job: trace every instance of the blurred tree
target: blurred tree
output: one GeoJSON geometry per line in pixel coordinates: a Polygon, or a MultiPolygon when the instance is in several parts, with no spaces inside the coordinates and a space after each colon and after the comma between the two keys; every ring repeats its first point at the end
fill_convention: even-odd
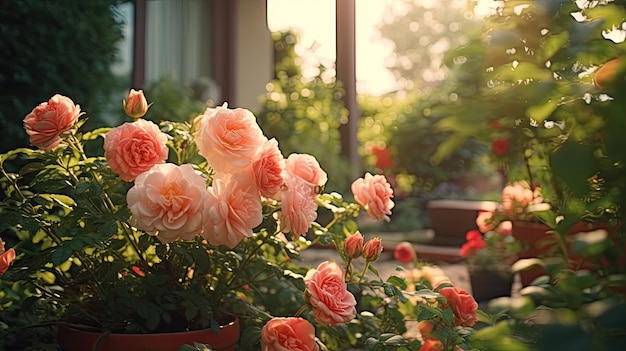
{"type": "Polygon", "coordinates": [[[443,65],[443,56],[446,51],[467,43],[469,39],[467,32],[478,25],[472,12],[468,11],[467,0],[429,1],[402,0],[393,2],[388,8],[384,18],[384,22],[378,27],[382,36],[393,43],[395,47],[392,55],[389,59],[388,68],[407,90],[415,87],[419,89],[430,87],[445,79],[447,70],[443,65]]]}
{"type": "Polygon", "coordinates": [[[349,185],[349,165],[340,155],[340,142],[339,127],[341,120],[346,118],[347,114],[341,99],[344,93],[340,84],[336,81],[333,68],[319,64],[316,76],[309,78],[303,76],[301,68],[302,58],[296,54],[295,47],[299,39],[298,34],[288,31],[273,33],[275,53],[275,78],[267,84],[267,92],[263,99],[261,111],[257,114],[259,122],[267,137],[279,140],[281,150],[285,156],[294,153],[307,153],[315,156],[329,177],[327,188],[344,192],[349,185]]]}
{"type": "MultiPolygon", "coordinates": [[[[88,1],[62,0],[51,1],[29,0],[3,0],[0,9],[0,110],[0,153],[16,147],[28,145],[28,139],[22,128],[22,120],[35,106],[57,93],[71,97],[90,116],[98,116],[103,102],[107,102],[107,95],[115,89],[116,79],[109,69],[117,58],[117,44],[123,37],[120,20],[115,16],[115,6],[122,0],[92,0],[88,1]]],[[[97,124],[96,120],[89,120],[90,124],[97,124]]]]}

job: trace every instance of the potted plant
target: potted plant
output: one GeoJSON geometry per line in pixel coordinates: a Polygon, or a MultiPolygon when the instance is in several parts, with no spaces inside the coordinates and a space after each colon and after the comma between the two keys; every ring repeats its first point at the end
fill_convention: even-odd
{"type": "MultiPolygon", "coordinates": [[[[1,341],[29,342],[18,333],[41,325],[58,328],[57,340],[63,349],[171,350],[174,344],[207,344],[220,350],[249,349],[263,345],[264,350],[278,350],[295,340],[306,350],[339,349],[368,345],[389,351],[403,345],[418,350],[422,341],[405,337],[405,318],[424,319],[423,308],[440,316],[462,307],[465,314],[477,313],[471,305],[466,306],[435,290],[416,293],[436,300],[436,306],[410,305],[405,295],[406,283],[400,279],[384,280],[373,266],[384,247],[377,237],[364,243],[354,221],[362,210],[374,220],[384,220],[391,215],[393,191],[384,176],[367,174],[352,183],[353,203],[339,193],[323,193],[327,177],[313,156],[295,153],[283,158],[276,140],[266,138],[249,110],[211,107],[191,122],[161,121],[159,125],[143,118],[149,106],[142,92],[132,90],[123,108],[133,120],[116,127],[82,131],[83,113],[70,98],[58,94],[36,107],[23,121],[34,148],[18,148],[0,156],[3,195],[0,207],[2,218],[2,287],[20,288],[27,301],[2,301],[4,316],[13,313],[29,316],[29,306],[36,307],[43,323],[19,325],[0,324],[1,341]],[[319,242],[336,246],[340,262],[326,261],[316,267],[299,266],[300,252],[319,242]],[[323,225],[315,221],[319,210],[331,213],[331,220],[323,225]],[[158,341],[157,335],[167,337],[186,335],[175,341],[158,341]],[[103,137],[102,151],[91,154],[103,137]],[[112,346],[120,337],[124,346],[112,346]],[[225,335],[232,335],[235,339],[225,342],[225,335]],[[137,335],[138,345],[128,340],[137,335]]],[[[439,338],[452,349],[464,341],[459,325],[447,326],[439,338]]]]}
{"type": "MultiPolygon", "coordinates": [[[[497,297],[510,296],[513,282],[514,274],[511,268],[512,263],[516,260],[515,254],[517,246],[515,239],[511,234],[511,222],[501,222],[497,227],[484,228],[480,226],[484,233],[477,229],[466,232],[466,242],[461,246],[460,255],[466,261],[472,289],[472,294],[478,302],[485,302],[497,297]]],[[[476,219],[481,221],[481,215],[476,219]]]]}

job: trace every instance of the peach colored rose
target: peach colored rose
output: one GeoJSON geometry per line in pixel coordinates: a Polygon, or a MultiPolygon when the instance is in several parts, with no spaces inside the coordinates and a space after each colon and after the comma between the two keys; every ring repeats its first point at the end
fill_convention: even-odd
{"type": "Polygon", "coordinates": [[[252,167],[257,186],[262,196],[269,198],[273,197],[280,191],[281,187],[284,183],[283,173],[285,168],[285,161],[278,147],[278,143],[274,138],[265,142],[262,147],[257,159],[253,163],[252,167]]]}
{"type": "Polygon", "coordinates": [[[478,229],[481,233],[485,233],[494,229],[495,224],[491,222],[492,217],[493,219],[494,211],[480,210],[477,215],[476,220],[476,224],[478,229]]]}
{"type": "Polygon", "coordinates": [[[15,259],[16,253],[13,248],[11,248],[7,250],[5,250],[5,244],[0,238],[0,276],[4,274],[8,269],[13,260],[15,259]]]}
{"type": "Polygon", "coordinates": [[[285,180],[285,189],[281,194],[281,218],[282,232],[292,234],[294,240],[297,240],[300,236],[305,235],[317,217],[317,206],[313,192],[309,184],[297,177],[287,177],[285,180]]]}
{"type": "Polygon", "coordinates": [[[325,171],[323,171],[315,157],[308,154],[290,154],[286,161],[286,171],[289,175],[297,177],[303,180],[313,187],[320,186],[320,187],[325,185],[327,181],[327,175],[325,171]]]}
{"type": "Polygon", "coordinates": [[[371,262],[377,260],[380,256],[383,250],[382,241],[378,238],[372,238],[365,243],[363,250],[363,256],[366,260],[371,262]]]}
{"type": "Polygon", "coordinates": [[[344,280],[344,272],[338,264],[330,261],[324,261],[315,269],[309,270],[304,279],[306,286],[305,297],[312,309],[317,322],[332,326],[351,321],[356,315],[356,301],[353,295],[347,290],[347,286],[344,280]]]}
{"type": "Polygon", "coordinates": [[[415,258],[415,250],[412,244],[408,242],[400,242],[394,249],[394,258],[398,261],[404,263],[408,263],[412,262],[415,258]]]}
{"type": "Polygon", "coordinates": [[[356,258],[360,257],[363,251],[363,247],[364,239],[361,233],[357,231],[353,234],[347,237],[344,243],[344,250],[347,256],[351,258],[356,258]]]}
{"type": "Polygon", "coordinates": [[[238,173],[230,177],[220,178],[215,178],[212,185],[209,189],[209,199],[205,212],[205,224],[202,236],[212,245],[224,245],[233,249],[243,238],[253,236],[253,229],[262,223],[263,217],[261,200],[253,178],[245,173],[238,173]]]}
{"type": "Polygon", "coordinates": [[[48,102],[43,102],[36,107],[24,118],[23,123],[25,129],[30,138],[30,143],[35,146],[45,151],[51,150],[59,144],[61,140],[60,135],[72,129],[81,114],[80,105],[75,105],[71,99],[61,95],[57,94],[50,98],[48,102]]]}
{"type": "Polygon", "coordinates": [[[512,233],[512,222],[510,221],[504,221],[500,223],[496,229],[496,232],[502,235],[511,235],[512,233]]]}
{"type": "Polygon", "coordinates": [[[156,235],[161,242],[166,243],[181,239],[190,239],[199,234],[203,226],[203,213],[207,195],[205,179],[190,165],[183,165],[179,166],[168,163],[155,165],[148,171],[143,173],[136,178],[134,186],[127,192],[127,203],[132,214],[133,225],[151,235],[156,235]]]}
{"type": "Polygon", "coordinates": [[[273,318],[264,325],[261,331],[261,351],[318,351],[319,347],[315,339],[315,330],[312,324],[303,318],[295,317],[287,318],[273,318]]]}
{"type": "Polygon", "coordinates": [[[256,121],[256,117],[249,111],[241,108],[229,109],[226,104],[217,108],[208,108],[198,122],[198,130],[195,135],[195,140],[201,155],[206,158],[212,168],[218,173],[233,173],[241,170],[251,165],[266,139],[256,121]]]}
{"type": "Polygon", "coordinates": [[[366,173],[364,178],[360,178],[354,181],[351,186],[351,189],[357,202],[366,210],[369,216],[376,220],[381,220],[391,214],[391,209],[395,206],[391,198],[393,198],[393,191],[390,185],[384,176],[380,175],[373,176],[369,173],[366,173]]]}
{"type": "Polygon", "coordinates": [[[137,176],[151,169],[156,164],[164,163],[168,156],[167,139],[167,135],[160,131],[159,127],[152,122],[143,119],[139,119],[131,123],[125,123],[112,129],[105,135],[104,142],[105,157],[111,169],[120,176],[122,180],[129,182],[133,181],[137,176]]]}
{"type": "Polygon", "coordinates": [[[133,118],[138,118],[143,117],[146,113],[149,107],[145,97],[142,90],[137,90],[131,89],[128,96],[128,101],[123,101],[124,110],[127,115],[133,118]]]}
{"type": "Polygon", "coordinates": [[[476,311],[478,307],[478,305],[473,296],[455,285],[450,287],[444,287],[438,290],[438,293],[444,296],[447,300],[446,304],[443,305],[451,308],[454,314],[454,322],[456,326],[472,327],[477,322],[478,318],[476,311]]]}

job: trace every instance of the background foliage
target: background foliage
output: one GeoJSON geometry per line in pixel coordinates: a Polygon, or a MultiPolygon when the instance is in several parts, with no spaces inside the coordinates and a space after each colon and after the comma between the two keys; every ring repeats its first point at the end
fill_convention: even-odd
{"type": "MultiPolygon", "coordinates": [[[[81,104],[82,109],[99,116],[109,94],[122,84],[121,78],[113,76],[110,68],[117,58],[116,44],[122,39],[121,22],[115,16],[113,7],[122,0],[96,0],[78,3],[72,0],[58,0],[53,2],[34,0],[3,0],[0,9],[0,78],[0,151],[4,152],[14,147],[29,145],[22,127],[22,120],[36,105],[57,93],[70,96],[81,104]]],[[[103,121],[90,120],[95,125],[103,121]]]]}

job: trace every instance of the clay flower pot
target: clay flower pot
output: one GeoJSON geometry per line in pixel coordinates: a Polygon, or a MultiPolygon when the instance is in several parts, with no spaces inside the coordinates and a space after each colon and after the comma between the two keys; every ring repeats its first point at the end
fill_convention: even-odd
{"type": "Polygon", "coordinates": [[[114,350],[119,351],[142,351],[146,350],[157,351],[167,351],[178,350],[180,346],[187,344],[191,345],[195,343],[208,344],[218,351],[235,351],[235,346],[240,337],[239,320],[235,319],[229,323],[221,326],[219,333],[214,333],[211,329],[207,329],[183,332],[147,334],[119,334],[113,333],[109,334],[83,330],[66,324],[59,325],[58,332],[58,342],[63,351],[83,351],[87,350],[100,351],[114,350]]]}
{"type": "Polygon", "coordinates": [[[514,275],[510,273],[486,270],[470,270],[469,275],[472,292],[472,295],[478,303],[485,302],[498,297],[505,297],[511,295],[514,275]]]}

